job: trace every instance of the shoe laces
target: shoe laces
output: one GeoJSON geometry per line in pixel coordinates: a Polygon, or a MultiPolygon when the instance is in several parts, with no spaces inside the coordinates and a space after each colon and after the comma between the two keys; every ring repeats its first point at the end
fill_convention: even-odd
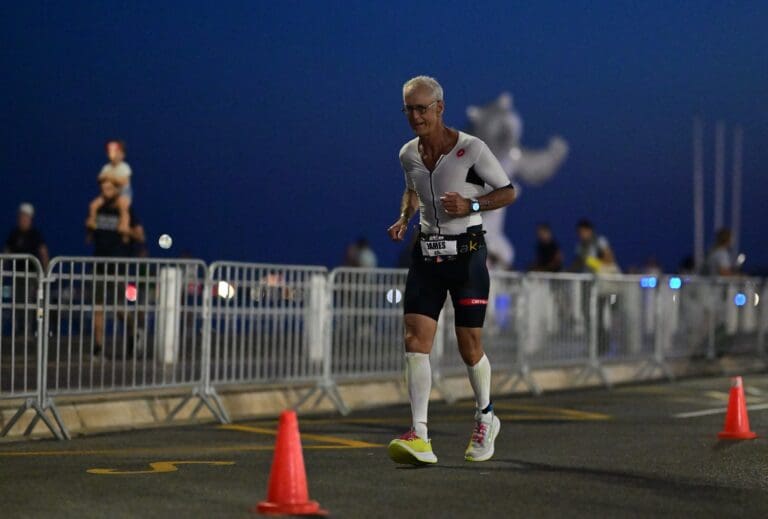
{"type": "Polygon", "coordinates": [[[416,434],[414,429],[410,429],[410,430],[400,436],[399,439],[409,441],[417,439],[418,437],[416,434]]]}
{"type": "Polygon", "coordinates": [[[484,422],[477,420],[472,435],[472,442],[478,444],[483,444],[486,435],[488,427],[484,422]]]}

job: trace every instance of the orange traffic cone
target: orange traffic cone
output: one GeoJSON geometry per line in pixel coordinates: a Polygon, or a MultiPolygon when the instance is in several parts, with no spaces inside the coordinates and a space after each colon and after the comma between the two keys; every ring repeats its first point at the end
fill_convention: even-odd
{"type": "Polygon", "coordinates": [[[304,462],[296,413],[292,411],[285,411],[280,415],[278,431],[268,487],[268,499],[251,508],[251,512],[273,515],[327,515],[327,511],[320,508],[319,502],[309,500],[304,462]]]}
{"type": "Polygon", "coordinates": [[[729,402],[725,421],[724,430],[717,435],[721,439],[753,439],[758,436],[750,430],[741,375],[733,378],[729,398],[729,402]]]}

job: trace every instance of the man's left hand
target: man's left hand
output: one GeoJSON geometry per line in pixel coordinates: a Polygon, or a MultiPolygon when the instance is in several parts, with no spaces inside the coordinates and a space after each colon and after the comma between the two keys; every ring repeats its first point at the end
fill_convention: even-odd
{"type": "Polygon", "coordinates": [[[455,192],[446,192],[440,199],[444,209],[449,215],[456,216],[465,216],[470,214],[470,201],[455,192]]]}

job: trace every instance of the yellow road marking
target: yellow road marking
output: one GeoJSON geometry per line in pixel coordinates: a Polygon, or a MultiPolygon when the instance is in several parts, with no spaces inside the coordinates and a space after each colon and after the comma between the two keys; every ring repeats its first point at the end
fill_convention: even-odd
{"type": "MultiPolygon", "coordinates": [[[[383,445],[370,443],[331,436],[306,433],[301,433],[301,439],[331,443],[350,448],[358,448],[383,447],[383,445]]],[[[272,429],[254,426],[232,424],[218,426],[219,429],[241,431],[261,434],[276,435],[277,431],[272,429]]]]}
{"type": "Polygon", "coordinates": [[[218,466],[225,465],[234,465],[236,462],[228,461],[163,461],[150,463],[151,470],[124,471],[112,468],[98,468],[88,469],[86,472],[97,475],[130,475],[141,474],[164,473],[174,472],[178,471],[177,465],[201,464],[218,466]]]}
{"type": "MultiPolygon", "coordinates": [[[[506,404],[498,406],[494,403],[494,407],[502,411],[523,411],[527,413],[496,413],[501,420],[518,421],[556,420],[565,421],[595,421],[610,420],[611,416],[606,414],[568,409],[534,406],[506,404]]],[[[403,417],[378,418],[342,418],[320,419],[302,419],[302,424],[316,425],[410,425],[410,420],[404,415],[403,417]]],[[[465,422],[470,419],[466,416],[450,415],[438,415],[431,417],[432,423],[454,423],[465,422]]],[[[264,422],[256,422],[260,425],[274,425],[276,421],[266,421],[264,422]]],[[[230,426],[219,426],[224,429],[233,428],[230,426]]],[[[254,431],[267,433],[268,429],[254,431]]],[[[302,438],[310,436],[302,433],[302,438]]]]}
{"type": "MultiPolygon", "coordinates": [[[[26,451],[4,452],[0,451],[0,458],[7,457],[35,457],[64,456],[149,456],[174,454],[179,455],[194,455],[210,453],[227,453],[269,451],[275,450],[273,445],[261,445],[245,444],[232,446],[212,447],[195,446],[170,448],[165,447],[151,448],[123,449],[77,450],[26,451]]],[[[351,447],[343,445],[308,445],[303,447],[304,450],[338,450],[357,448],[362,447],[351,447]]],[[[368,448],[377,448],[384,445],[368,444],[368,448]]]]}

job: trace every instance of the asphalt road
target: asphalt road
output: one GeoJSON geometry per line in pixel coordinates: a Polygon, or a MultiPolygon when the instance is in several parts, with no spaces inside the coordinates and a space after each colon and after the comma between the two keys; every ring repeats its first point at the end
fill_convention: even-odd
{"type": "MultiPolygon", "coordinates": [[[[494,403],[503,424],[493,461],[473,464],[463,461],[463,452],[472,430],[472,404],[432,405],[430,430],[439,464],[422,468],[396,466],[387,458],[385,444],[408,427],[409,410],[404,406],[356,413],[350,416],[300,417],[310,495],[335,517],[595,517],[768,517],[768,375],[753,375],[745,379],[752,429],[761,436],[754,441],[719,442],[716,435],[722,428],[729,387],[728,378],[695,379],[671,384],[638,386],[501,399],[494,403]]],[[[71,441],[0,442],[0,517],[29,517],[250,517],[248,509],[266,497],[276,421],[257,421],[224,426],[200,425],[77,438],[71,441]]]]}

